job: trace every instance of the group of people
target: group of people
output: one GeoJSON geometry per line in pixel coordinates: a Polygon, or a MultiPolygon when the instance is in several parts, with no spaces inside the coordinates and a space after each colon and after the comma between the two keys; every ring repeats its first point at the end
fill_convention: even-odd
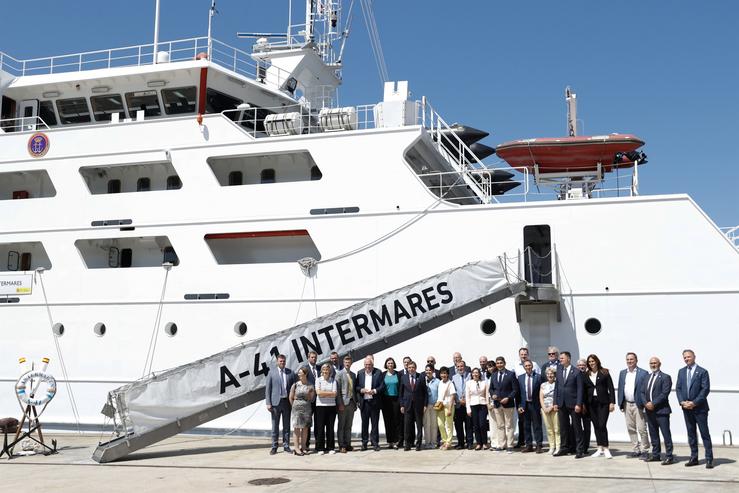
{"type": "MultiPolygon", "coordinates": [[[[279,429],[281,423],[284,451],[299,455],[309,454],[311,435],[315,438],[315,451],[319,454],[335,454],[351,452],[351,426],[357,409],[361,415],[361,450],[380,450],[378,425],[382,413],[388,448],[420,451],[424,448],[487,450],[511,453],[517,447],[524,453],[544,453],[544,429],[547,435],[550,454],[559,457],[572,454],[579,459],[588,454],[592,429],[598,449],[590,456],[611,458],[607,426],[609,416],[617,407],[623,412],[632,447],[629,457],[669,465],[675,462],[670,426],[672,378],[662,371],[660,358],[650,357],[648,371],[639,367],[635,352],[626,353],[626,368],[620,371],[616,388],[610,372],[594,353],[572,365],[570,352],[548,347],[548,360],[541,365],[529,359],[529,350],[524,347],[519,350],[519,359],[510,370],[503,356],[490,360],[485,356],[479,357],[479,367],[470,368],[459,353],[454,353],[452,365],[437,367],[434,356],[429,356],[422,369],[407,355],[400,369],[392,357],[384,361],[384,371],[375,367],[374,356],[364,357],[363,369],[356,373],[351,370],[353,359],[349,354],[341,360],[336,352],[331,352],[330,361],[318,366],[316,352],[308,353],[308,362],[294,373],[286,367],[285,355],[278,356],[276,368],[268,373],[266,385],[266,403],[272,417],[272,454],[277,453],[279,429]],[[290,428],[294,433],[294,446],[290,448],[290,428]],[[666,448],[663,458],[660,435],[666,448]],[[516,426],[519,436],[514,440],[516,426]]],[[[676,392],[686,425],[691,455],[685,466],[698,466],[698,431],[704,444],[706,468],[713,468],[712,446],[708,426],[710,381],[708,371],[695,363],[695,353],[687,348],[682,354],[685,365],[677,374],[676,392]]]]}

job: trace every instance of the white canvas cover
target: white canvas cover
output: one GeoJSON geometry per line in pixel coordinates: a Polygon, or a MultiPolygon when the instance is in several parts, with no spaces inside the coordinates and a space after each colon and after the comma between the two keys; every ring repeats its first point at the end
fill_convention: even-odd
{"type": "Polygon", "coordinates": [[[501,260],[475,262],[434,276],[352,306],[257,340],[239,345],[196,362],[190,363],[132,383],[111,392],[109,398],[127,431],[139,435],[222,403],[241,393],[252,392],[264,387],[265,376],[278,354],[286,354],[289,368],[297,368],[305,362],[308,351],[315,350],[319,355],[319,361],[327,360],[331,350],[344,354],[376,344],[433,319],[493,293],[510,287],[501,260]]]}

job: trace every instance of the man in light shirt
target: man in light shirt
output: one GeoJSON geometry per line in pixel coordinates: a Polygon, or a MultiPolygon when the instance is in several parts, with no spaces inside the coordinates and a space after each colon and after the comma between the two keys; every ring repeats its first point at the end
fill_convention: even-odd
{"type": "Polygon", "coordinates": [[[632,451],[628,458],[636,458],[644,456],[649,453],[649,442],[647,431],[646,417],[644,411],[644,404],[640,390],[650,373],[637,366],[638,360],[637,355],[633,352],[628,352],[626,356],[626,368],[620,371],[618,383],[617,402],[619,407],[624,414],[627,429],[632,445],[632,451]]]}

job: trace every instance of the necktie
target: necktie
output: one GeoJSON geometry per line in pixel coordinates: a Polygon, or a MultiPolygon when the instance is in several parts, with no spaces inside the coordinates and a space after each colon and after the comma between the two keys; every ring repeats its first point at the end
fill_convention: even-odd
{"type": "Polygon", "coordinates": [[[528,402],[532,401],[532,384],[531,380],[532,380],[531,376],[527,376],[527,400],[528,402]]]}
{"type": "Polygon", "coordinates": [[[503,374],[502,372],[499,372],[498,382],[499,386],[502,384],[503,374]]]}
{"type": "Polygon", "coordinates": [[[286,384],[284,376],[284,372],[281,368],[280,370],[281,388],[281,397],[285,397],[286,395],[286,384]]]}
{"type": "Polygon", "coordinates": [[[564,371],[564,378],[565,382],[567,380],[570,368],[568,366],[564,371]]]}
{"type": "Polygon", "coordinates": [[[652,401],[652,398],[653,384],[657,374],[656,372],[651,375],[650,380],[648,385],[648,389],[649,401],[652,401]]]}
{"type": "Polygon", "coordinates": [[[317,366],[313,366],[313,368],[314,378],[317,379],[318,377],[318,373],[317,366]]]}
{"type": "Polygon", "coordinates": [[[350,401],[354,401],[354,387],[352,378],[350,373],[347,372],[348,381],[349,385],[349,389],[350,401]]]}
{"type": "Polygon", "coordinates": [[[415,376],[413,375],[411,375],[411,389],[414,390],[415,388],[415,376]]]}
{"type": "Polygon", "coordinates": [[[691,382],[692,376],[692,368],[690,367],[688,367],[687,372],[687,388],[690,389],[691,382]]]}

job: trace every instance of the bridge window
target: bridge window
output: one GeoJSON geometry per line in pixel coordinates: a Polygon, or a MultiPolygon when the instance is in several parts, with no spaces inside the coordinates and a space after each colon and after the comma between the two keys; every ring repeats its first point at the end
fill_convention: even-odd
{"type": "Polygon", "coordinates": [[[91,121],[90,112],[85,98],[73,98],[69,99],[57,100],[56,104],[60,119],[63,124],[72,124],[87,123],[91,121]]]}
{"type": "Polygon", "coordinates": [[[57,125],[57,120],[52,101],[41,101],[39,104],[39,116],[47,126],[51,127],[57,125]]]}
{"type": "Polygon", "coordinates": [[[168,114],[176,114],[191,113],[195,112],[196,106],[196,98],[197,90],[195,86],[187,87],[168,89],[162,89],[161,92],[162,99],[165,111],[168,114]]]}
{"type": "Polygon", "coordinates": [[[109,95],[93,96],[90,99],[92,105],[94,117],[96,121],[111,121],[111,115],[117,113],[121,120],[125,118],[125,114],[122,101],[122,97],[118,94],[107,94],[109,95]]]}
{"type": "Polygon", "coordinates": [[[137,111],[144,110],[145,117],[161,116],[161,110],[156,90],[150,90],[148,91],[131,92],[125,94],[129,114],[134,118],[137,116],[137,111]]]}

